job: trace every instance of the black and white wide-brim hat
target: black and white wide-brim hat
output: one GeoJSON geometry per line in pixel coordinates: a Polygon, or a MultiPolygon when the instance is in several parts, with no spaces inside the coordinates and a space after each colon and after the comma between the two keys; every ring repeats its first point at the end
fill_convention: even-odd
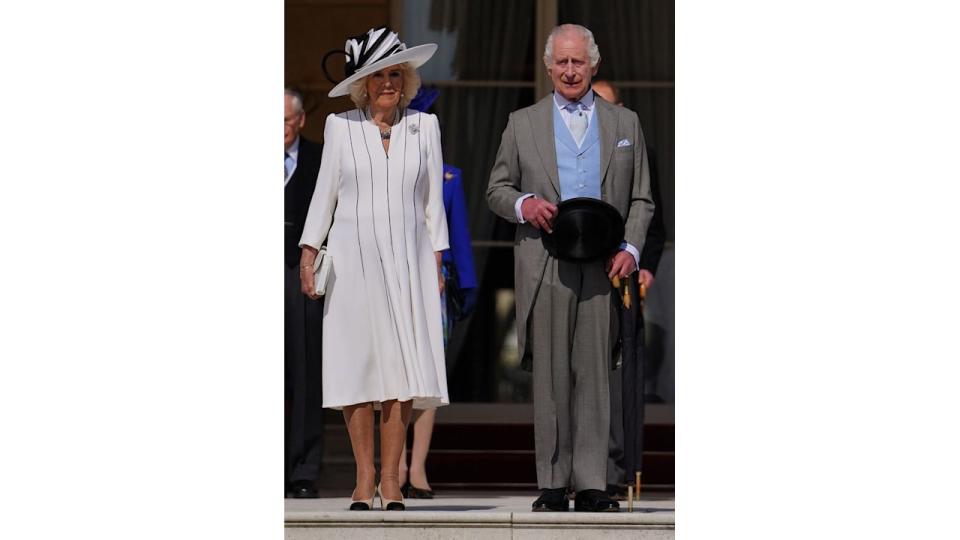
{"type": "Polygon", "coordinates": [[[349,94],[349,88],[352,83],[389,66],[405,63],[409,63],[414,67],[418,67],[428,61],[439,47],[435,44],[426,44],[408,48],[399,39],[396,33],[385,27],[368,30],[366,34],[349,38],[346,42],[344,51],[332,51],[323,57],[323,69],[328,78],[332,79],[327,72],[325,63],[330,54],[339,53],[345,54],[347,58],[345,66],[345,79],[336,84],[328,94],[329,97],[337,97],[349,94]]]}

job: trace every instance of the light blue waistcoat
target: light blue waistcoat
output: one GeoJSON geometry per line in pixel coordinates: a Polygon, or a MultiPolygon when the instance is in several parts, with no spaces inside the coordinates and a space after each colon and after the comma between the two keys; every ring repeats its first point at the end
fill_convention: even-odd
{"type": "Polygon", "coordinates": [[[553,106],[554,120],[555,144],[561,196],[561,201],[578,197],[589,197],[602,200],[601,191],[600,164],[601,164],[600,139],[598,124],[599,116],[595,110],[579,149],[569,129],[563,120],[558,108],[553,106]]]}

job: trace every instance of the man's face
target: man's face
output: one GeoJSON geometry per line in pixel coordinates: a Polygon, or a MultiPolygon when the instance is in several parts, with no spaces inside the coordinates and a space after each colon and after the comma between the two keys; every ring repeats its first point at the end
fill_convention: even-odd
{"type": "Polygon", "coordinates": [[[285,150],[290,148],[304,126],[305,120],[305,116],[302,112],[295,112],[291,96],[285,95],[284,131],[284,140],[285,150]]]}
{"type": "Polygon", "coordinates": [[[547,68],[556,92],[571,101],[577,101],[585,94],[590,87],[591,78],[596,74],[599,64],[591,68],[587,47],[587,40],[577,33],[565,32],[555,36],[553,44],[553,57],[552,62],[547,68]]]}

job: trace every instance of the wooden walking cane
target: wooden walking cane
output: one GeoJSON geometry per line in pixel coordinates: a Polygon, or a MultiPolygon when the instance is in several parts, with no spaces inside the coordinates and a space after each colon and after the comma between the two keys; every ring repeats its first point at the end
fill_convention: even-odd
{"type": "Polygon", "coordinates": [[[612,285],[621,292],[622,296],[623,304],[626,309],[630,309],[632,304],[629,287],[627,286],[622,287],[621,285],[620,276],[614,276],[611,280],[612,285]]]}

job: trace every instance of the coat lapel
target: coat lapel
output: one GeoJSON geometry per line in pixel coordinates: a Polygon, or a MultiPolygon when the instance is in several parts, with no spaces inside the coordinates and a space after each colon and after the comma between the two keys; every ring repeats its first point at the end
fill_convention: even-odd
{"type": "Polygon", "coordinates": [[[601,157],[601,185],[605,185],[607,178],[607,173],[616,144],[616,134],[618,126],[619,118],[612,106],[601,98],[595,99],[596,109],[596,113],[600,122],[599,126],[600,130],[601,145],[600,149],[601,157]]]}
{"type": "Polygon", "coordinates": [[[548,177],[559,198],[560,192],[560,187],[555,144],[555,135],[553,125],[553,94],[551,93],[539,102],[530,113],[535,143],[548,177]]]}

